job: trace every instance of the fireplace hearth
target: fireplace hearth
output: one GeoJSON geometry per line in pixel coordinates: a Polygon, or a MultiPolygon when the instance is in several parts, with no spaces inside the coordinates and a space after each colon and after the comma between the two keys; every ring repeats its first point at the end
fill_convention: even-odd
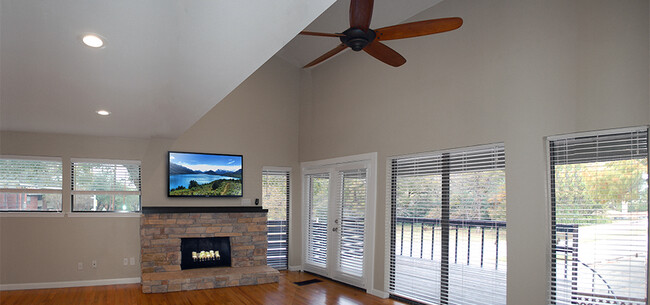
{"type": "Polygon", "coordinates": [[[221,267],[231,267],[230,244],[230,237],[207,237],[205,238],[181,238],[181,270],[200,268],[221,267]]]}

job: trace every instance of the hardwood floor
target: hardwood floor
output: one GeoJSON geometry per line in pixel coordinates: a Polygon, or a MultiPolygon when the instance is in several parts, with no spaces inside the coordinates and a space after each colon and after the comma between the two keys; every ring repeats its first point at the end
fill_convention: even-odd
{"type": "Polygon", "coordinates": [[[34,305],[39,304],[58,305],[87,304],[111,305],[116,304],[160,305],[173,304],[190,304],[194,305],[209,304],[291,304],[295,305],[308,304],[337,304],[341,305],[364,304],[405,304],[391,299],[382,299],[366,293],[361,290],[328,280],[308,273],[282,271],[279,283],[259,285],[156,294],[142,294],[140,284],[117,285],[52,289],[0,291],[0,305],[34,305]],[[292,282],[320,278],[323,282],[300,286],[292,282]]]}

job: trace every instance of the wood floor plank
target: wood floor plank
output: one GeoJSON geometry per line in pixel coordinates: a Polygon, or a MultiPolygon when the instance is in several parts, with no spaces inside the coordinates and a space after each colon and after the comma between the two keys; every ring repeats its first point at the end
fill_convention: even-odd
{"type": "Polygon", "coordinates": [[[352,287],[328,280],[308,273],[283,271],[280,275],[279,283],[179,292],[156,294],[142,294],[140,284],[117,285],[29,290],[0,291],[0,305],[22,305],[26,304],[61,305],[88,304],[105,305],[122,304],[145,305],[212,305],[216,304],[231,305],[259,305],[274,304],[301,305],[324,304],[350,305],[363,304],[377,305],[392,304],[405,304],[394,300],[379,298],[352,287]],[[323,280],[322,282],[301,286],[296,285],[292,282],[309,280],[317,278],[323,280]]]}

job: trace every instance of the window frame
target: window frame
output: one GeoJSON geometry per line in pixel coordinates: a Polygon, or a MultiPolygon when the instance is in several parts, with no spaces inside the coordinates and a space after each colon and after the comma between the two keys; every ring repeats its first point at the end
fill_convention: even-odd
{"type": "MultiPolygon", "coordinates": [[[[292,177],[292,167],[280,167],[264,166],[262,169],[262,187],[263,184],[265,172],[282,172],[286,173],[287,177],[287,193],[286,212],[287,230],[286,234],[287,250],[286,259],[287,263],[286,266],[286,270],[290,270],[289,264],[290,242],[292,225],[290,209],[292,205],[292,197],[291,193],[293,189],[291,181],[292,177]]],[[[262,193],[262,201],[261,203],[264,208],[264,197],[262,193]]],[[[268,264],[268,259],[267,260],[267,266],[268,264]]],[[[266,257],[268,258],[268,253],[266,257]]],[[[284,270],[283,268],[279,270],[284,270]]]]}
{"type": "Polygon", "coordinates": [[[0,159],[28,160],[39,161],[51,161],[60,163],[61,173],[61,184],[60,189],[41,189],[37,188],[33,189],[7,188],[0,188],[0,193],[14,193],[27,194],[31,193],[48,194],[59,194],[61,197],[61,203],[58,210],[0,210],[0,217],[29,216],[42,216],[46,217],[53,216],[62,216],[64,204],[63,201],[63,194],[64,174],[63,159],[60,157],[22,155],[0,155],[0,159]]]}
{"type": "Polygon", "coordinates": [[[87,216],[121,216],[125,217],[133,215],[135,218],[142,213],[142,162],[138,160],[99,159],[91,158],[71,158],[69,163],[70,167],[70,213],[67,215],[72,217],[87,216]],[[111,165],[132,164],[137,164],[138,168],[138,178],[137,185],[138,191],[75,191],[75,163],[94,163],[111,165]],[[123,211],[119,210],[105,211],[75,211],[75,195],[91,195],[101,193],[112,195],[128,194],[129,195],[138,195],[138,211],[123,211]]]}
{"type": "MultiPolygon", "coordinates": [[[[544,138],[546,163],[546,186],[548,213],[547,222],[548,220],[548,266],[546,272],[548,273],[547,292],[547,304],[557,304],[558,300],[555,296],[556,286],[553,274],[553,269],[556,264],[556,254],[554,250],[556,243],[556,237],[558,233],[555,229],[557,224],[556,219],[556,214],[555,181],[555,168],[556,164],[553,160],[553,141],[566,140],[578,138],[584,138],[600,136],[610,136],[618,134],[637,132],[645,130],[647,136],[646,140],[650,143],[650,126],[646,125],[634,127],[605,129],[548,136],[544,138]]],[[[646,303],[649,296],[650,281],[647,281],[647,277],[650,272],[650,265],[648,265],[646,259],[646,303]]],[[[648,148],[646,154],[648,165],[648,173],[650,173],[650,148],[648,148]]],[[[646,244],[650,245],[650,236],[646,235],[646,244]]],[[[598,158],[590,162],[581,162],[586,163],[598,162],[598,158]]],[[[646,257],[650,252],[646,247],[646,257]]],[[[648,202],[650,205],[650,191],[648,197],[648,202]]],[[[580,162],[575,162],[570,164],[577,164],[580,162]]],[[[622,159],[626,161],[632,159],[622,159]]],[[[650,229],[647,233],[650,234],[650,229]]]]}
{"type": "MultiPolygon", "coordinates": [[[[391,262],[393,254],[393,244],[395,236],[393,230],[392,215],[396,212],[393,203],[395,200],[393,192],[394,175],[393,166],[394,161],[403,158],[420,158],[440,156],[441,163],[445,163],[443,160],[445,155],[449,158],[448,156],[460,153],[469,152],[498,147],[503,151],[503,166],[504,174],[506,169],[505,160],[505,143],[502,142],[471,146],[442,150],[391,156],[386,159],[386,217],[385,240],[384,288],[385,292],[384,296],[392,298],[409,303],[419,304],[420,302],[394,295],[390,292],[391,274],[391,262]]],[[[441,223],[446,222],[448,226],[445,230],[442,226],[441,228],[441,234],[448,234],[445,239],[450,240],[450,206],[442,207],[441,223]]],[[[446,188],[443,186],[446,182],[448,190],[448,196],[451,195],[450,191],[449,179],[453,174],[458,172],[448,168],[448,178],[446,181],[441,175],[441,188],[446,188]]],[[[449,266],[445,267],[441,264],[441,269],[440,282],[442,283],[444,276],[449,282],[449,266]],[[446,275],[444,275],[443,267],[447,269],[446,275]]],[[[451,263],[449,252],[450,245],[441,244],[442,251],[448,255],[447,260],[451,263]]],[[[441,298],[445,292],[440,291],[441,298]]]]}

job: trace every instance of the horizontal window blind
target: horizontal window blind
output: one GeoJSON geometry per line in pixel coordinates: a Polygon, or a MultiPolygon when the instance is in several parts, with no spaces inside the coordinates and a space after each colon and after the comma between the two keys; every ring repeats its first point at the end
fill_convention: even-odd
{"type": "Polygon", "coordinates": [[[549,139],[551,203],[551,278],[549,298],[549,304],[646,304],[648,228],[648,130],[644,127],[635,129],[607,131],[588,134],[555,137],[549,139]]]}
{"type": "Polygon", "coordinates": [[[365,214],[367,191],[367,185],[366,168],[359,169],[339,171],[339,195],[337,199],[339,201],[337,214],[340,221],[340,230],[338,270],[349,275],[357,277],[363,277],[364,265],[364,246],[365,224],[365,214]]]}
{"type": "Polygon", "coordinates": [[[305,176],[305,182],[308,188],[307,201],[308,212],[307,227],[308,232],[307,245],[306,262],[314,266],[324,268],[327,266],[327,244],[329,188],[329,174],[323,173],[321,174],[310,174],[305,176]]]}
{"type": "Polygon", "coordinates": [[[61,211],[62,181],[62,162],[60,158],[16,157],[10,156],[0,156],[0,211],[61,211]]]}
{"type": "Polygon", "coordinates": [[[73,159],[71,170],[71,182],[73,201],[73,211],[124,211],[131,212],[140,210],[141,170],[139,161],[125,161],[73,159]]]}
{"type": "Polygon", "coordinates": [[[393,296],[430,304],[505,304],[506,294],[505,151],[502,144],[491,145],[393,158],[391,162],[390,178],[391,184],[391,252],[389,290],[393,296]]]}
{"type": "Polygon", "coordinates": [[[289,232],[288,228],[290,195],[290,171],[286,170],[263,170],[262,176],[263,198],[262,202],[264,207],[269,210],[267,223],[268,231],[267,235],[268,239],[267,260],[267,265],[280,270],[288,269],[288,236],[289,232]]]}

